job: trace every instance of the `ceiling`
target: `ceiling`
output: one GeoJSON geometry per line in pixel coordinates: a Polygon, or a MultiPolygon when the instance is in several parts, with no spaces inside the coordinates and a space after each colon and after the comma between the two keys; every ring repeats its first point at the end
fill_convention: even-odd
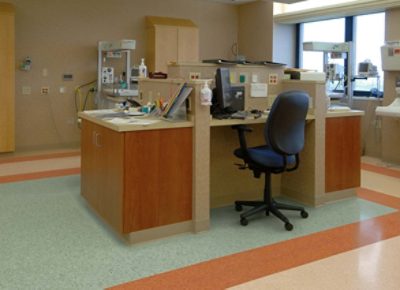
{"type": "MultiPolygon", "coordinates": [[[[246,3],[258,1],[259,0],[207,0],[210,1],[218,2],[222,3],[231,4],[237,5],[246,3]]],[[[274,2],[278,2],[283,3],[290,4],[298,2],[304,1],[306,0],[274,0],[274,2]]]]}

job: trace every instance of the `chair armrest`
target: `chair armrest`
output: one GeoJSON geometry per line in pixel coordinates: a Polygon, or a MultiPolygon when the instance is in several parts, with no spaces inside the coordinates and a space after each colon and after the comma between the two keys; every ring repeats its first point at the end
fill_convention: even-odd
{"type": "Polygon", "coordinates": [[[245,132],[252,132],[253,130],[249,127],[245,125],[235,125],[231,128],[237,130],[239,139],[240,147],[241,150],[244,156],[244,160],[246,161],[248,154],[247,144],[245,134],[245,132]]]}
{"type": "Polygon", "coordinates": [[[295,154],[295,159],[296,161],[294,166],[290,168],[286,168],[286,164],[285,166],[285,170],[288,171],[293,171],[297,169],[299,165],[299,154],[297,154],[299,153],[295,154]]]}

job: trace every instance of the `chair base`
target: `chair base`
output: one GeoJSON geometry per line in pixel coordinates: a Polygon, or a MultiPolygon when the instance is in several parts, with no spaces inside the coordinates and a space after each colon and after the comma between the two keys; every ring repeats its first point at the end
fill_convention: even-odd
{"type": "Polygon", "coordinates": [[[308,214],[303,207],[290,205],[276,202],[272,198],[270,202],[260,201],[235,201],[235,207],[236,211],[242,211],[243,206],[249,206],[253,207],[253,208],[245,212],[240,215],[241,220],[240,221],[241,225],[246,226],[248,222],[247,218],[257,213],[265,211],[267,217],[271,213],[285,223],[285,230],[292,231],[293,227],[288,218],[282,214],[280,210],[287,210],[298,211],[301,213],[301,217],[306,218],[308,217],[308,214]]]}

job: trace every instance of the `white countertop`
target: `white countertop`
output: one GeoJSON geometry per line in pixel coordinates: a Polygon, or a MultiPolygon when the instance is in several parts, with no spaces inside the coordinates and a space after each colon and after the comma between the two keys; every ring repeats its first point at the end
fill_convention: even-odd
{"type": "Polygon", "coordinates": [[[81,118],[92,122],[110,129],[119,132],[164,129],[176,128],[193,127],[193,122],[189,121],[172,121],[154,117],[148,116],[135,116],[123,115],[123,112],[119,112],[115,110],[109,109],[111,110],[97,110],[80,112],[78,115],[81,118]]]}
{"type": "MultiPolygon", "coordinates": [[[[244,124],[256,124],[265,123],[267,118],[268,114],[263,114],[263,116],[259,118],[255,119],[255,118],[237,119],[221,119],[223,120],[215,119],[211,119],[210,125],[211,127],[224,126],[230,126],[244,124]]],[[[311,114],[307,114],[306,119],[308,121],[314,120],[315,116],[311,114]]]]}
{"type": "Polygon", "coordinates": [[[326,116],[326,118],[331,118],[344,117],[361,116],[365,115],[365,112],[360,110],[356,110],[342,111],[338,110],[334,111],[329,111],[328,109],[326,116]]]}

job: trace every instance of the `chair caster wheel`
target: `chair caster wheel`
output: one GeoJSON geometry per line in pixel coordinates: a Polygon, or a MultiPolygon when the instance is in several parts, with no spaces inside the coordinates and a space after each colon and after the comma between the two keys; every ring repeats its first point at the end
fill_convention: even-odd
{"type": "Polygon", "coordinates": [[[242,211],[243,209],[242,205],[238,204],[235,204],[235,210],[238,212],[242,211]]]}
{"type": "Polygon", "coordinates": [[[306,218],[310,215],[305,211],[301,211],[301,216],[302,218],[306,218]]]}
{"type": "Polygon", "coordinates": [[[242,226],[247,226],[248,224],[248,220],[245,218],[241,218],[240,223],[242,226]]]}
{"type": "Polygon", "coordinates": [[[269,210],[266,210],[265,215],[266,213],[266,217],[267,216],[271,215],[269,214],[269,210]]]}
{"type": "Polygon", "coordinates": [[[288,222],[286,223],[285,224],[285,228],[287,231],[291,231],[293,229],[293,225],[288,222]]]}

